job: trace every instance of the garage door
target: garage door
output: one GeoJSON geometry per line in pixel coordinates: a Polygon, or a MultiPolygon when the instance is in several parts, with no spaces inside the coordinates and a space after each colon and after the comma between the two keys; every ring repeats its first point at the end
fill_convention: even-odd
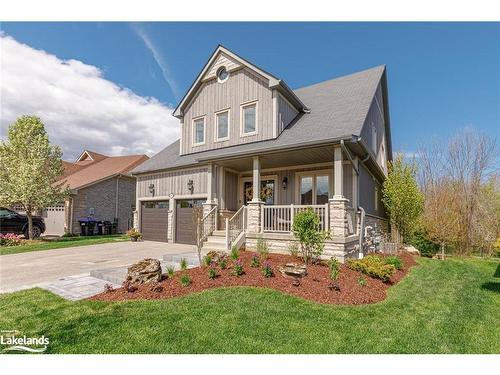
{"type": "Polygon", "coordinates": [[[57,235],[59,236],[64,234],[65,214],[65,203],[61,203],[54,206],[51,206],[44,209],[42,215],[46,228],[44,235],[57,235]]]}
{"type": "Polygon", "coordinates": [[[152,201],[150,202],[142,202],[141,209],[141,230],[144,240],[159,241],[167,242],[168,220],[168,201],[152,201]]]}
{"type": "Polygon", "coordinates": [[[176,203],[176,236],[175,238],[177,243],[188,244],[196,244],[196,236],[195,225],[193,221],[193,207],[197,206],[201,206],[204,200],[177,200],[176,203]]]}

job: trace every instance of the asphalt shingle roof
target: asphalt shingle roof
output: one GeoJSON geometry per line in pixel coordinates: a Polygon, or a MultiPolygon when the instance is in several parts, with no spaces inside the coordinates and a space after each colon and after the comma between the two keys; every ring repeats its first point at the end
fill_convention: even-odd
{"type": "Polygon", "coordinates": [[[378,85],[385,70],[385,66],[381,65],[373,68],[294,90],[295,94],[309,107],[311,113],[304,113],[293,122],[275,139],[240,145],[179,156],[179,140],[174,142],[132,171],[135,174],[196,164],[199,159],[215,158],[233,154],[263,152],[275,149],[287,148],[304,144],[313,144],[360,134],[378,85]]]}

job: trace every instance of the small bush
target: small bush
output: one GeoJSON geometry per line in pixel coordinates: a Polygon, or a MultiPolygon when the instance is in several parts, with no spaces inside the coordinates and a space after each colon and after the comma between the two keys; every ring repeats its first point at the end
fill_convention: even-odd
{"type": "Polygon", "coordinates": [[[170,279],[172,279],[175,273],[175,270],[173,266],[168,266],[166,269],[167,273],[167,277],[170,279]]]}
{"type": "Polygon", "coordinates": [[[142,238],[142,234],[134,228],[132,228],[126,232],[126,234],[129,238],[138,240],[142,238]]]}
{"type": "Polygon", "coordinates": [[[8,233],[6,234],[0,234],[0,246],[18,246],[23,244],[27,242],[18,235],[13,233],[8,233]]]}
{"type": "Polygon", "coordinates": [[[104,291],[105,293],[109,293],[114,291],[114,287],[111,284],[107,283],[104,286],[104,291]]]}
{"type": "Polygon", "coordinates": [[[319,259],[324,250],[325,240],[329,239],[330,237],[329,233],[321,230],[319,217],[310,207],[307,210],[299,212],[295,216],[292,229],[294,236],[300,243],[300,252],[303,259],[306,264],[316,259],[319,259]]]}
{"type": "Polygon", "coordinates": [[[233,260],[235,260],[239,259],[240,254],[238,248],[237,250],[236,246],[233,246],[231,250],[231,255],[230,255],[233,260]]]}
{"type": "Polygon", "coordinates": [[[180,281],[182,285],[182,286],[186,287],[190,285],[191,284],[191,280],[189,276],[190,275],[185,274],[181,277],[180,281]]]}
{"type": "Polygon", "coordinates": [[[273,271],[270,262],[266,260],[263,265],[262,270],[262,274],[263,272],[264,277],[268,278],[273,276],[273,271]]]}
{"type": "Polygon", "coordinates": [[[427,234],[424,230],[418,230],[412,235],[408,243],[412,245],[420,251],[421,255],[427,257],[431,257],[435,255],[435,254],[439,252],[440,248],[439,244],[436,243],[430,240],[427,234]]]}
{"type": "Polygon", "coordinates": [[[219,265],[221,269],[226,269],[227,267],[227,258],[223,257],[225,258],[221,258],[219,262],[219,265]]]}
{"type": "Polygon", "coordinates": [[[238,276],[244,275],[243,274],[244,272],[242,264],[240,260],[236,260],[234,263],[234,266],[233,275],[238,276]]]}
{"type": "Polygon", "coordinates": [[[260,265],[260,260],[258,256],[253,256],[251,262],[251,267],[259,267],[260,265]]]}
{"type": "Polygon", "coordinates": [[[403,267],[403,263],[402,259],[398,256],[390,256],[385,258],[385,264],[390,264],[394,266],[396,268],[394,269],[401,270],[403,267]]]}
{"type": "Polygon", "coordinates": [[[373,255],[369,255],[362,259],[356,260],[349,260],[348,263],[349,268],[363,273],[371,277],[378,278],[385,282],[389,281],[391,276],[395,271],[395,267],[391,264],[386,264],[381,257],[373,255]]]}
{"type": "Polygon", "coordinates": [[[338,260],[336,258],[332,257],[328,263],[330,270],[330,278],[333,280],[337,280],[340,272],[340,264],[338,260]]]}
{"type": "Polygon", "coordinates": [[[185,271],[187,268],[187,260],[184,258],[182,258],[180,262],[180,267],[182,271],[185,271]]]}
{"type": "Polygon", "coordinates": [[[299,255],[299,246],[297,242],[290,242],[288,246],[288,251],[290,254],[290,255],[294,257],[298,257],[299,255]]]}
{"type": "Polygon", "coordinates": [[[268,248],[267,241],[262,238],[258,238],[257,243],[257,251],[261,259],[267,259],[267,258],[269,254],[269,250],[268,248]]]}
{"type": "Polygon", "coordinates": [[[215,279],[217,276],[217,272],[215,268],[214,267],[210,267],[208,270],[208,277],[211,279],[215,279]]]}
{"type": "Polygon", "coordinates": [[[360,276],[357,281],[359,285],[363,287],[367,285],[367,283],[366,279],[362,276],[360,276]]]}
{"type": "Polygon", "coordinates": [[[207,254],[203,259],[203,265],[207,267],[211,265],[212,264],[212,260],[213,260],[211,255],[207,254]]]}

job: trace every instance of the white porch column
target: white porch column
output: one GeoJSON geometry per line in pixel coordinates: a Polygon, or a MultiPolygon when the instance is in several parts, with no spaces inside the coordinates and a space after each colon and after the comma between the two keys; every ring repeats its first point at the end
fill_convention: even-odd
{"type": "Polygon", "coordinates": [[[257,156],[253,158],[253,193],[252,202],[260,202],[260,172],[261,168],[260,164],[260,160],[258,156],[257,156]]]}
{"type": "Polygon", "coordinates": [[[208,166],[207,177],[207,203],[214,203],[214,195],[215,191],[214,186],[215,175],[214,171],[214,167],[212,163],[211,162],[208,166]]]}
{"type": "Polygon", "coordinates": [[[349,200],[344,197],[343,190],[343,158],[342,149],[339,145],[334,147],[334,194],[333,198],[329,200],[329,218],[330,222],[329,226],[331,236],[337,238],[345,237],[349,234],[348,227],[347,208],[349,200]]]}
{"type": "Polygon", "coordinates": [[[334,198],[344,198],[343,189],[343,158],[342,149],[339,145],[334,147],[334,198]]]}
{"type": "Polygon", "coordinates": [[[223,166],[219,166],[218,171],[218,188],[217,197],[219,205],[219,209],[224,209],[226,208],[225,203],[225,188],[226,190],[225,183],[225,170],[223,166]]]}

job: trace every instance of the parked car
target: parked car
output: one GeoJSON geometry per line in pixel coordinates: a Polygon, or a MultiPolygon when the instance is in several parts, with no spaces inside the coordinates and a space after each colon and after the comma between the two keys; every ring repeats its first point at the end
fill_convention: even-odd
{"type": "MultiPolygon", "coordinates": [[[[28,219],[26,215],[18,213],[12,210],[0,206],[0,232],[3,234],[9,233],[22,234],[28,239],[28,219]]],[[[46,227],[43,218],[39,216],[33,216],[33,238],[38,237],[45,232],[46,227]]]]}

